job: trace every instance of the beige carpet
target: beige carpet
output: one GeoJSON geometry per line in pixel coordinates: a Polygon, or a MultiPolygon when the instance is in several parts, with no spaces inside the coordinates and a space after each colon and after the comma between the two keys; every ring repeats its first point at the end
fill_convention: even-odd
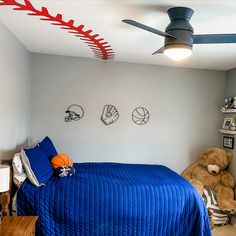
{"type": "Polygon", "coordinates": [[[236,225],[232,226],[234,225],[225,225],[227,226],[223,226],[215,227],[212,231],[212,236],[236,236],[236,225]]]}

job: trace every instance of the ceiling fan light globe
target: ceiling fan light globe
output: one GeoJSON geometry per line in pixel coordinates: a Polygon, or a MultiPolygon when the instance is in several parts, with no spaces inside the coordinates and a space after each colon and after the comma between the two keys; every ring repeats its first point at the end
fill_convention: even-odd
{"type": "Polygon", "coordinates": [[[166,45],[164,51],[164,55],[175,61],[181,61],[191,56],[192,54],[192,47],[187,45],[181,45],[175,44],[177,45],[166,45]]]}

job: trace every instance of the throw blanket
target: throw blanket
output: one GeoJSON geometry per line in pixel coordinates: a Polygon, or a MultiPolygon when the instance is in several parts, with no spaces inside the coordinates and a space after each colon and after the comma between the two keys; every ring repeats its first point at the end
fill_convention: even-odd
{"type": "Polygon", "coordinates": [[[39,215],[36,230],[36,235],[61,236],[70,236],[74,235],[83,236],[91,236],[95,235],[108,236],[137,236],[195,236],[206,236],[211,235],[209,224],[208,214],[202,199],[196,191],[186,180],[176,173],[166,167],[158,165],[124,164],[112,163],[83,163],[74,165],[76,172],[74,176],[61,178],[59,177],[52,177],[46,186],[37,187],[32,185],[29,181],[25,181],[21,186],[18,192],[17,199],[17,205],[18,215],[39,215]]]}

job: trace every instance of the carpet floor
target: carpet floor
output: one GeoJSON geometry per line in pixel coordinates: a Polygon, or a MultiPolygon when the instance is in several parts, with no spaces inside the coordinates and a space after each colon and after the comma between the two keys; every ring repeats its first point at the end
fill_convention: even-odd
{"type": "Polygon", "coordinates": [[[215,227],[212,231],[212,236],[236,236],[236,225],[232,226],[234,225],[227,225],[225,226],[221,226],[215,227]]]}

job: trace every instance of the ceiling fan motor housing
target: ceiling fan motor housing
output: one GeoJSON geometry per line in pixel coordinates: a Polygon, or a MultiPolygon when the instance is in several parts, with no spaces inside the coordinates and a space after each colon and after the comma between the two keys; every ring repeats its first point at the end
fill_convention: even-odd
{"type": "Polygon", "coordinates": [[[165,32],[174,36],[174,37],[165,36],[165,49],[166,47],[170,48],[171,46],[176,47],[176,44],[178,44],[178,47],[185,47],[187,46],[192,48],[193,42],[193,32],[194,34],[193,28],[189,22],[194,12],[192,9],[184,7],[176,7],[172,8],[169,8],[167,12],[171,21],[169,25],[166,27],[165,32]]]}

